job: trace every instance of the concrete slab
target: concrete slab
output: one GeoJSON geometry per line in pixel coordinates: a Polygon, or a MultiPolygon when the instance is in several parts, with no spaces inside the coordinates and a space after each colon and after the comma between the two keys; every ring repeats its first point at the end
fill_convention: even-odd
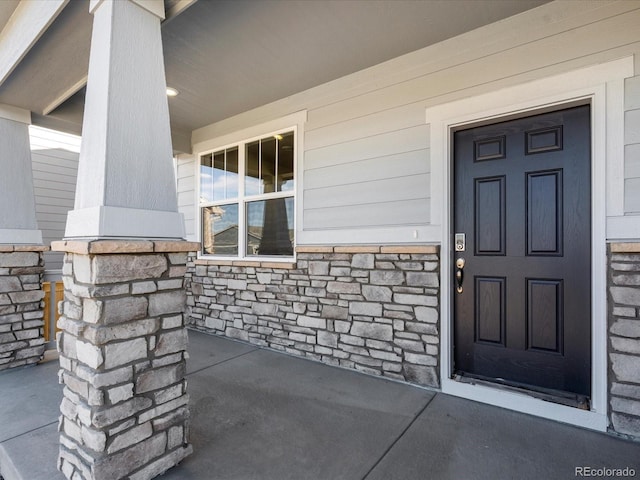
{"type": "Polygon", "coordinates": [[[62,387],[58,382],[58,374],[59,364],[57,360],[53,360],[34,366],[19,368],[1,373],[0,394],[0,442],[25,433],[57,421],[62,395],[62,387]]]}
{"type": "Polygon", "coordinates": [[[257,349],[257,347],[248,344],[225,339],[201,332],[192,330],[189,330],[188,334],[189,340],[188,348],[189,356],[187,363],[187,374],[191,373],[231,359],[257,349]]]}
{"type": "Polygon", "coordinates": [[[6,480],[65,480],[64,475],[56,469],[59,446],[58,441],[58,420],[53,424],[37,429],[4,442],[0,443],[0,472],[6,480]]]}
{"type": "Polygon", "coordinates": [[[516,479],[563,479],[576,478],[575,467],[610,468],[632,468],[640,474],[640,444],[622,440],[608,435],[582,429],[442,394],[438,394],[425,410],[367,478],[367,480],[376,480],[432,478],[442,480],[472,479],[477,480],[516,479]]]}
{"type": "Polygon", "coordinates": [[[165,480],[214,478],[227,479],[317,479],[362,478],[431,399],[435,393],[379,379],[264,350],[256,351],[189,376],[189,385],[192,402],[191,438],[195,453],[163,476],[165,480]]]}

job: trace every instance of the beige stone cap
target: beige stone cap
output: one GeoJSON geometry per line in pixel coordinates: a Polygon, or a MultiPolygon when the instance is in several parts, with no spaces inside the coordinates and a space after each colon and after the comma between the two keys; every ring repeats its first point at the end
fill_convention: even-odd
{"type": "Polygon", "coordinates": [[[224,266],[247,267],[263,268],[282,269],[296,269],[296,263],[292,262],[269,262],[238,260],[224,260],[200,258],[194,261],[194,265],[207,265],[224,266]]]}
{"type": "Polygon", "coordinates": [[[13,245],[0,245],[0,253],[19,252],[43,252],[51,250],[48,246],[36,244],[32,245],[23,244],[13,245]]]}
{"type": "Polygon", "coordinates": [[[131,240],[127,239],[119,240],[110,239],[108,240],[64,240],[52,242],[51,247],[52,251],[58,251],[71,253],[84,254],[153,253],[194,252],[199,251],[200,245],[198,242],[154,240],[131,240]]]}
{"type": "Polygon", "coordinates": [[[296,247],[296,253],[375,253],[390,254],[394,253],[399,254],[435,254],[439,253],[440,245],[395,245],[383,246],[361,245],[322,246],[305,246],[296,247]]]}
{"type": "Polygon", "coordinates": [[[610,243],[611,253],[640,253],[640,242],[627,242],[623,243],[610,243]]]}

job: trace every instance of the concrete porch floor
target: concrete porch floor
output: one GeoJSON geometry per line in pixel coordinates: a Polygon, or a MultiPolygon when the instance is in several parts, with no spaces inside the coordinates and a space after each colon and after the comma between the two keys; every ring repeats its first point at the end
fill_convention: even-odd
{"type": "MultiPolygon", "coordinates": [[[[575,467],[608,468],[633,468],[640,477],[640,444],[394,382],[328,366],[190,330],[188,384],[191,397],[191,439],[195,454],[160,478],[167,480],[210,479],[458,479],[576,479],[575,467]]],[[[58,442],[57,427],[61,388],[57,381],[57,360],[35,366],[0,373],[0,474],[7,480],[56,480],[64,478],[56,469],[58,442]]]]}

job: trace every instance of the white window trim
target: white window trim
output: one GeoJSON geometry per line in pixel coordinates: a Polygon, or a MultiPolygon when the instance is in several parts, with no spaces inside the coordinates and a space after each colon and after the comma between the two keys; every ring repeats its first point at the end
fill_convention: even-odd
{"type": "Polygon", "coordinates": [[[250,127],[206,141],[194,144],[196,186],[195,191],[195,201],[196,215],[195,220],[197,236],[202,243],[202,224],[200,194],[200,162],[203,155],[238,146],[239,178],[239,195],[237,200],[225,200],[212,203],[219,204],[239,204],[238,213],[239,234],[238,243],[238,255],[209,255],[198,252],[198,259],[215,261],[272,262],[290,263],[296,259],[295,249],[298,239],[299,229],[297,225],[301,225],[302,199],[297,195],[301,191],[300,167],[303,149],[304,124],[307,118],[307,114],[305,110],[275,120],[250,127]],[[290,191],[256,195],[248,197],[244,196],[244,171],[245,151],[240,146],[256,140],[283,133],[293,130],[295,139],[294,154],[294,188],[290,191]],[[245,209],[240,207],[248,202],[285,197],[294,197],[294,243],[292,256],[250,256],[246,255],[245,209]]]}
{"type": "Polygon", "coordinates": [[[441,254],[441,366],[442,392],[595,430],[606,431],[608,425],[607,408],[607,336],[606,239],[607,213],[616,215],[620,208],[620,193],[623,187],[624,145],[621,136],[615,132],[624,132],[624,79],[634,75],[633,56],[524,84],[483,95],[453,102],[427,109],[426,122],[431,125],[432,203],[431,217],[433,224],[441,226],[442,249],[441,254]],[[528,395],[508,392],[488,387],[457,382],[450,378],[453,351],[452,300],[451,221],[452,217],[451,186],[452,177],[451,148],[452,133],[456,128],[481,122],[489,122],[511,116],[532,114],[543,109],[560,108],[586,100],[590,102],[592,119],[592,385],[591,411],[587,411],[543,401],[528,395]]]}

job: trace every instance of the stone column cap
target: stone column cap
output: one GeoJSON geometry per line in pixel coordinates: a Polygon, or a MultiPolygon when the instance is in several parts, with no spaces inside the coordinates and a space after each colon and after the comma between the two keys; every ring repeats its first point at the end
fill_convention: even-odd
{"type": "Polygon", "coordinates": [[[172,240],[142,240],[120,239],[103,239],[99,240],[64,240],[52,242],[51,247],[53,251],[81,254],[116,254],[149,253],[186,252],[198,251],[200,247],[199,243],[195,242],[172,240]]]}
{"type": "Polygon", "coordinates": [[[610,244],[611,252],[614,253],[640,253],[640,242],[611,242],[610,244]]]}
{"type": "Polygon", "coordinates": [[[0,253],[21,252],[45,252],[50,250],[49,246],[38,244],[0,244],[0,253]]]}

